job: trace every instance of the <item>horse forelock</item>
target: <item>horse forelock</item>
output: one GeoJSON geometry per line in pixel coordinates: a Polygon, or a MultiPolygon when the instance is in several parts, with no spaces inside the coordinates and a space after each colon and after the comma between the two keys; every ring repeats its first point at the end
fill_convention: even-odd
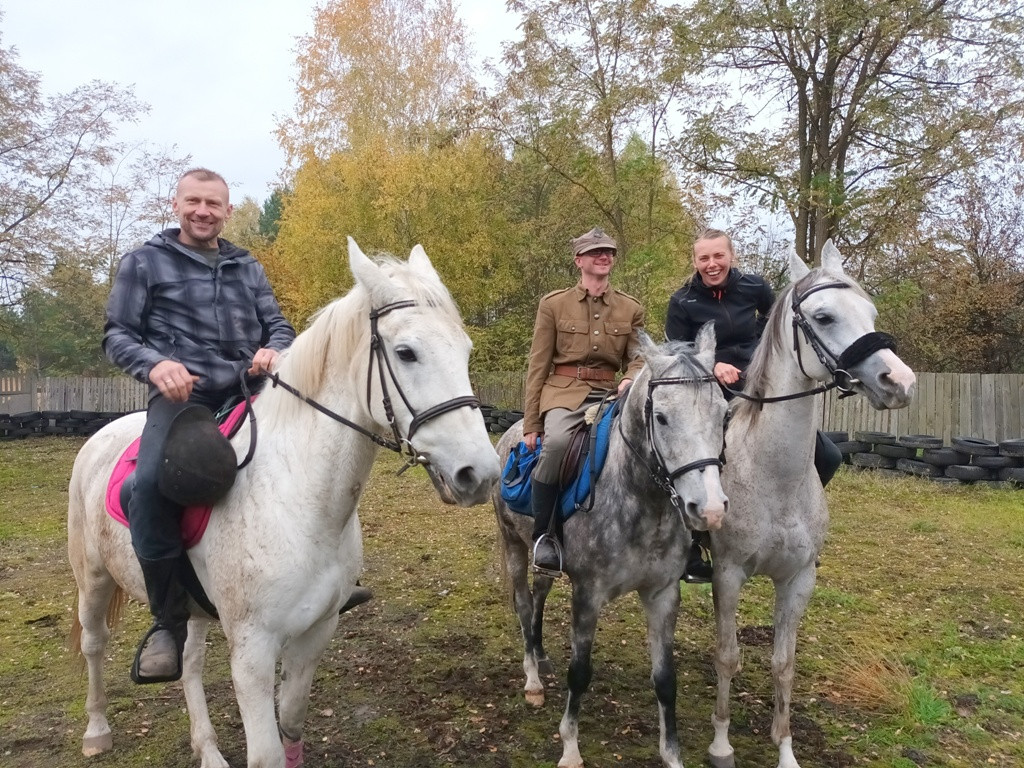
{"type": "Polygon", "coordinates": [[[449,291],[437,277],[428,276],[408,263],[390,256],[377,256],[377,261],[383,272],[401,288],[402,295],[395,300],[413,300],[418,304],[436,309],[444,316],[456,323],[459,328],[463,327],[462,318],[449,291]]]}

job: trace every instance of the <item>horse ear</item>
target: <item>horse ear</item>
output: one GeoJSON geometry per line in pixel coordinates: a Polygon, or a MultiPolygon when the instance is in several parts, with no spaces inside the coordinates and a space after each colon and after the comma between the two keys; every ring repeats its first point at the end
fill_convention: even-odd
{"type": "Polygon", "coordinates": [[[349,235],[348,240],[350,269],[358,284],[362,286],[371,297],[379,296],[382,292],[388,291],[390,287],[390,281],[377,264],[364,254],[353,238],[349,235]]]}
{"type": "Polygon", "coordinates": [[[657,346],[648,334],[643,330],[639,330],[637,334],[639,342],[639,354],[645,361],[649,359],[653,353],[657,351],[657,346]]]}
{"type": "Polygon", "coordinates": [[[790,253],[789,270],[791,282],[795,282],[807,275],[810,271],[807,265],[795,250],[790,253]]]}
{"type": "Polygon", "coordinates": [[[713,355],[716,348],[716,337],[714,321],[708,321],[699,330],[695,340],[695,343],[698,355],[702,355],[709,352],[713,355]]]}
{"type": "Polygon", "coordinates": [[[417,244],[412,248],[408,262],[415,271],[423,275],[439,278],[433,266],[422,245],[417,244]]]}
{"type": "Polygon", "coordinates": [[[822,249],[822,267],[826,270],[838,274],[844,274],[844,267],[842,257],[838,249],[830,237],[825,243],[822,249]]]}

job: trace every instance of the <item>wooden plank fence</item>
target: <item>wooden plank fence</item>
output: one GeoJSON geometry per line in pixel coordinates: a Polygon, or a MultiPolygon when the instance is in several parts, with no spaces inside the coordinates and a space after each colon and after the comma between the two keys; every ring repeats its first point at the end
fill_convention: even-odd
{"type": "MultiPolygon", "coordinates": [[[[1024,437],[1024,374],[973,374],[919,373],[917,393],[909,408],[893,411],[875,411],[861,396],[839,399],[834,390],[824,397],[822,429],[830,430],[890,432],[897,435],[922,434],[942,437],[947,444],[953,436],[967,436],[997,441],[1024,437]]],[[[37,410],[70,411],[126,412],[145,408],[147,387],[127,377],[105,378],[54,378],[0,377],[0,413],[14,413],[37,410]]],[[[521,409],[525,372],[483,372],[471,374],[474,389],[482,402],[506,409],[521,409]]]]}

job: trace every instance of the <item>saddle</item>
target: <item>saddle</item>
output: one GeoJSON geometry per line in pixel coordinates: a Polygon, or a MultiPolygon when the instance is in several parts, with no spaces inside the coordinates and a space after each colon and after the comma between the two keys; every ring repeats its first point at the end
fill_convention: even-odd
{"type": "MultiPolygon", "coordinates": [[[[594,423],[585,423],[574,429],[560,469],[560,486],[562,490],[558,507],[559,518],[563,521],[581,509],[589,509],[593,503],[593,491],[607,455],[610,431],[618,412],[618,400],[598,405],[594,423]]],[[[500,495],[510,510],[531,517],[531,472],[540,454],[540,447],[531,453],[521,441],[512,451],[505,465],[500,484],[500,495]]]]}

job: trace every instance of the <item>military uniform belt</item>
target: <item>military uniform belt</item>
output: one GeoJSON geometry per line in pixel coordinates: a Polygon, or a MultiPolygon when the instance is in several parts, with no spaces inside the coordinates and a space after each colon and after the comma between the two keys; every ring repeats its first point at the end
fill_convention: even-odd
{"type": "Polygon", "coordinates": [[[602,369],[568,365],[555,365],[553,371],[557,375],[567,376],[582,380],[607,381],[615,381],[615,372],[602,369]]]}

